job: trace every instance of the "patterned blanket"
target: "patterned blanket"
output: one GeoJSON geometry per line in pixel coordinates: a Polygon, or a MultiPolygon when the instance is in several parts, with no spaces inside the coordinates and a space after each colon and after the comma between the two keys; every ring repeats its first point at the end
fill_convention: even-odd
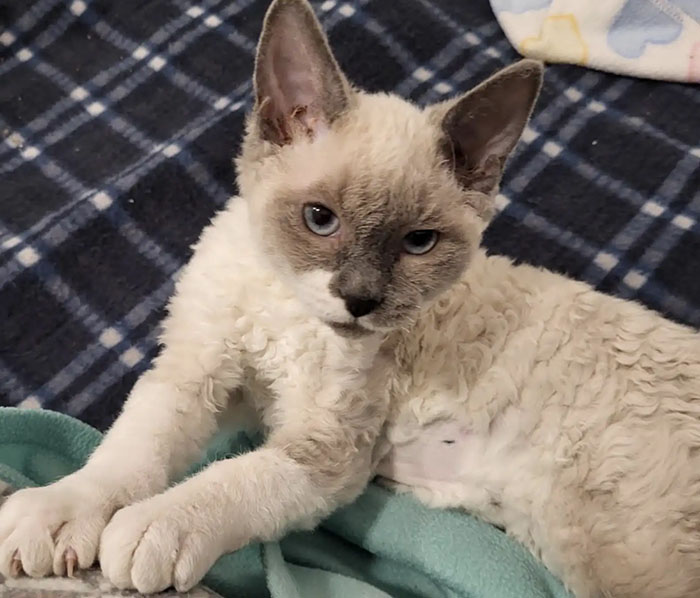
{"type": "MultiPolygon", "coordinates": [[[[0,405],[43,406],[71,413],[102,429],[112,421],[134,382],[157,352],[157,328],[176,273],[188,257],[191,245],[210,217],[235,190],[231,157],[235,154],[249,97],[254,47],[268,0],[5,0],[0,8],[0,405]]],[[[570,66],[551,66],[538,108],[510,165],[498,203],[499,213],[484,242],[493,251],[579,277],[610,293],[639,300],[680,321],[700,325],[700,89],[687,85],[632,80],[570,66]]],[[[359,0],[352,2],[328,0],[315,3],[342,65],[356,83],[371,90],[393,90],[424,104],[469,88],[516,57],[492,13],[488,0],[359,0]]]]}
{"type": "Polygon", "coordinates": [[[527,56],[553,62],[578,64],[614,73],[657,79],[700,83],[700,2],[696,0],[606,0],[602,2],[583,2],[579,0],[489,0],[498,19],[512,44],[527,56]]]}

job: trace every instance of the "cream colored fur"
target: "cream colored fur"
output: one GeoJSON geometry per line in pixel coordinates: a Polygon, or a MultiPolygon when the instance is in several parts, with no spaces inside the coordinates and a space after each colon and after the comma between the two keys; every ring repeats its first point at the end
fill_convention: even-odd
{"type": "Polygon", "coordinates": [[[242,197],[233,199],[204,232],[177,285],[162,332],[163,352],[133,388],[122,414],[84,469],[48,487],[17,492],[0,510],[0,574],[66,574],[66,566],[90,567],[98,553],[103,572],[115,585],[152,593],[173,584],[179,591],[192,587],[221,554],[255,541],[277,538],[290,528],[311,527],[334,508],[353,499],[375,474],[435,507],[461,507],[501,526],[540,557],[581,598],[679,598],[700,596],[700,339],[694,330],[672,323],[636,304],[601,295],[584,284],[476,250],[484,208],[470,201],[458,216],[468,234],[469,265],[457,279],[389,329],[361,316],[365,334],[342,336],[324,321],[352,322],[340,299],[329,290],[333,273],[317,268],[299,274],[266,239],[267,209],[281,190],[301,191],[352,166],[384,180],[391,172],[403,183],[412,178],[458,189],[433,154],[439,135],[431,110],[421,110],[396,97],[353,92],[353,107],[338,127],[320,127],[317,136],[276,149],[248,140],[239,164],[242,197]],[[259,450],[215,464],[170,489],[168,483],[193,461],[224,418],[229,416],[256,424],[268,438],[259,450]]]}

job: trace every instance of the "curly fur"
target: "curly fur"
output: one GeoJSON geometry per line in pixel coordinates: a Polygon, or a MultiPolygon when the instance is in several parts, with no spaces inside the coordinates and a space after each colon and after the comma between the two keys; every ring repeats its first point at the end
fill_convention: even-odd
{"type": "Polygon", "coordinates": [[[0,574],[64,575],[71,559],[84,569],[98,558],[105,575],[119,587],[154,593],[171,585],[183,591],[193,586],[223,552],[314,524],[336,507],[353,499],[374,475],[436,507],[462,507],[502,527],[528,547],[581,598],[682,598],[700,595],[700,339],[695,331],[671,322],[638,305],[600,294],[585,284],[498,257],[488,257],[478,248],[504,163],[527,120],[541,80],[541,65],[527,60],[504,70],[465,96],[422,110],[394,96],[354,91],[340,71],[305,0],[276,0],[268,13],[256,70],[257,102],[237,164],[241,193],[205,229],[176,287],[163,328],[161,354],[133,388],[120,417],[84,468],[48,487],[19,491],[0,509],[0,574]],[[167,485],[197,457],[214,431],[230,417],[261,429],[267,438],[261,449],[216,463],[173,488],[167,485]],[[339,214],[339,234],[319,239],[303,226],[303,205],[323,201],[339,214]],[[438,245],[424,256],[409,255],[400,248],[407,231],[438,229],[438,245]],[[374,311],[354,318],[347,304],[347,289],[377,298],[374,311]],[[289,57],[295,43],[305,50],[289,57]]]}
{"type": "Polygon", "coordinates": [[[390,382],[391,408],[387,433],[389,452],[378,471],[432,506],[465,508],[501,526],[527,546],[572,588],[577,597],[676,598],[696,596],[700,591],[700,364],[700,339],[695,331],[670,322],[638,305],[600,294],[585,284],[498,257],[479,255],[462,280],[419,319],[414,329],[393,336],[394,374],[390,382]],[[432,424],[446,420],[458,422],[462,431],[425,434],[432,424]],[[440,456],[442,472],[434,472],[435,464],[422,462],[429,454],[440,456]],[[437,453],[435,446],[445,439],[454,441],[437,453]]]}

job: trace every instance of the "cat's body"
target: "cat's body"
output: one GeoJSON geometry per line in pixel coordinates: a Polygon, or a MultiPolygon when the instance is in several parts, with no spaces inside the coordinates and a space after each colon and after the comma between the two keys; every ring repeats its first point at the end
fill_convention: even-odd
{"type": "MultiPolygon", "coordinates": [[[[211,246],[227,263],[214,266],[213,272],[246,272],[245,295],[233,274],[224,292],[226,309],[239,305],[241,320],[229,317],[226,338],[242,338],[253,376],[241,398],[243,410],[249,407],[274,427],[276,400],[270,387],[290,374],[288,365],[270,370],[272,352],[283,364],[294,363],[315,372],[326,368],[334,380],[349,374],[340,368],[372,370],[381,383],[374,390],[388,399],[386,424],[374,454],[377,474],[434,507],[462,507],[506,529],[577,590],[577,596],[597,595],[591,579],[617,590],[611,596],[693,596],[700,588],[700,336],[693,330],[673,323],[638,305],[597,293],[589,285],[546,271],[479,252],[460,281],[423,311],[408,330],[389,333],[380,345],[365,339],[343,339],[305,316],[304,308],[248,248],[246,203],[236,198],[223,218],[231,221],[210,231],[211,236],[225,231],[227,239],[212,240],[211,246]],[[386,358],[373,360],[375,349],[386,358]],[[219,252],[228,241],[231,250],[219,252]],[[311,337],[319,350],[309,347],[311,337]]],[[[191,330],[196,326],[188,306],[194,295],[179,294],[187,322],[173,328],[191,330]]],[[[203,269],[217,262],[203,250],[197,254],[203,269]]]]}
{"type": "Polygon", "coordinates": [[[668,321],[638,305],[595,292],[589,286],[528,266],[515,266],[507,258],[480,256],[475,259],[463,279],[425,313],[409,333],[399,333],[391,346],[395,361],[391,370],[392,403],[386,432],[393,445],[378,471],[432,506],[465,508],[502,527],[526,545],[580,596],[605,596],[641,598],[700,596],[700,338],[695,331],[668,321]]]}
{"type": "Polygon", "coordinates": [[[481,252],[477,243],[489,217],[503,164],[525,125],[540,84],[541,66],[528,60],[506,69],[462,98],[422,110],[396,97],[355,92],[340,73],[308,6],[301,0],[277,0],[269,12],[256,63],[257,102],[238,163],[240,192],[204,232],[178,282],[163,329],[161,355],[135,385],[119,419],[84,469],[48,487],[17,492],[0,511],[0,573],[42,575],[90,566],[98,551],[103,572],[113,583],[145,592],[192,587],[223,552],[279,535],[289,528],[312,526],[335,507],[354,498],[376,474],[434,506],[460,506],[502,526],[531,549],[581,597],[684,598],[700,594],[700,336],[635,304],[601,295],[582,283],[481,252]],[[264,430],[266,443],[252,453],[224,460],[167,491],[168,481],[188,467],[221,422],[225,414],[264,430]]]}

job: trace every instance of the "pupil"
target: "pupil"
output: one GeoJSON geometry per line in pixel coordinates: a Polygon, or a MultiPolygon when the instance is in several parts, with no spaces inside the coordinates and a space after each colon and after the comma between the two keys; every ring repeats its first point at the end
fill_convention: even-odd
{"type": "Polygon", "coordinates": [[[410,242],[417,246],[421,246],[425,245],[430,242],[431,237],[431,233],[428,231],[416,231],[410,235],[411,237],[410,242]]]}
{"type": "Polygon", "coordinates": [[[313,219],[316,224],[320,226],[326,225],[330,222],[331,218],[330,212],[326,209],[319,207],[313,207],[313,219]]]}

